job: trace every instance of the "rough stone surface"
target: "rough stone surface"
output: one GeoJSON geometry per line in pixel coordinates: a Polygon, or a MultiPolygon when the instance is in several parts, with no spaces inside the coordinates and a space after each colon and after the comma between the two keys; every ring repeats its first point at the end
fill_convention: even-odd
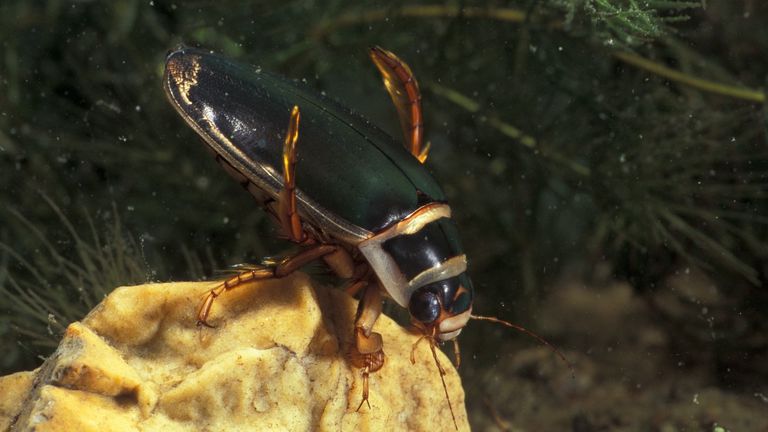
{"type": "MultiPolygon", "coordinates": [[[[217,328],[200,330],[195,325],[196,309],[213,282],[155,284],[118,288],[80,322],[70,325],[57,351],[38,370],[0,377],[0,430],[73,431],[147,431],[326,430],[333,431],[398,430],[454,430],[440,378],[426,342],[416,350],[416,365],[410,364],[410,352],[417,338],[383,315],[375,329],[383,335],[387,360],[382,370],[370,376],[371,408],[364,406],[356,413],[362,390],[362,374],[347,361],[356,302],[341,291],[314,286],[306,276],[299,274],[285,279],[243,286],[222,296],[215,303],[210,320],[217,328]]],[[[439,359],[448,372],[446,382],[460,430],[469,430],[460,379],[447,358],[441,355],[439,359]]]]}

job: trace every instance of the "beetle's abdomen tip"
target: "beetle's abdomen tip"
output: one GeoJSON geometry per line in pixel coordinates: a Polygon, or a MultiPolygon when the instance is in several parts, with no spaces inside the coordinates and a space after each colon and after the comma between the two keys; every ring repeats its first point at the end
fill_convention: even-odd
{"type": "Polygon", "coordinates": [[[174,102],[178,103],[182,102],[187,105],[191,105],[190,94],[191,89],[197,85],[198,75],[200,68],[200,56],[197,51],[182,47],[168,53],[165,66],[166,84],[166,90],[170,92],[170,96],[174,102]]]}
{"type": "Polygon", "coordinates": [[[166,51],[166,58],[170,57],[174,54],[180,51],[184,51],[190,47],[182,43],[180,43],[166,51]]]}
{"type": "Polygon", "coordinates": [[[166,56],[166,70],[177,70],[184,67],[185,63],[187,63],[190,56],[185,47],[179,47],[176,49],[169,50],[166,56]]]}

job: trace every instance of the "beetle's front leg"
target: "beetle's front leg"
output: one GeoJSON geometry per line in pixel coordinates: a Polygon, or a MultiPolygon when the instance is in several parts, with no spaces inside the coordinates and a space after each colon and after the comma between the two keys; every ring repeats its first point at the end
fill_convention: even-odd
{"type": "Polygon", "coordinates": [[[370,409],[369,394],[369,375],[384,367],[385,355],[383,351],[383,342],[381,334],[371,331],[382,310],[382,301],[381,290],[377,282],[367,285],[358,306],[354,330],[354,344],[350,349],[350,357],[353,365],[362,369],[363,387],[362,399],[356,410],[362,407],[363,403],[367,403],[370,409]]]}

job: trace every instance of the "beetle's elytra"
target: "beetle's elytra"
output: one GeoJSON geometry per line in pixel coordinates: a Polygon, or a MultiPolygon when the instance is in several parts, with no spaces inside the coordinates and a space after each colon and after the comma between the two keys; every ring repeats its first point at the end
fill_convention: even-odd
{"type": "Polygon", "coordinates": [[[347,291],[361,298],[355,323],[353,362],[363,370],[364,386],[362,403],[368,400],[367,377],[385,364],[381,336],[371,330],[381,311],[382,296],[389,297],[409,311],[413,322],[432,343],[454,339],[470,318],[474,291],[466,273],[467,263],[445,195],[423,165],[429,148],[422,143],[422,118],[419,88],[408,66],[391,53],[380,48],[371,48],[371,55],[397,108],[405,139],[403,146],[372,124],[335,103],[292,82],[199,49],[181,48],[167,55],[164,89],[174,108],[215,153],[217,161],[276,218],[287,238],[302,246],[299,252],[272,265],[251,268],[213,288],[198,311],[198,324],[207,325],[211,305],[220,294],[250,280],[283,277],[319,257],[340,276],[349,280],[347,291]]]}

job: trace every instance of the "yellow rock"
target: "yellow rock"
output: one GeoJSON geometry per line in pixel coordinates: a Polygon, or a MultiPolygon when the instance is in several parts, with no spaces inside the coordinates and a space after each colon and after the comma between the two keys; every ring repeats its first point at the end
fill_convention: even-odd
{"type": "MultiPolygon", "coordinates": [[[[362,393],[362,373],[347,361],[357,303],[343,292],[314,285],[303,273],[284,279],[243,286],[221,296],[214,305],[209,321],[217,328],[199,330],[195,325],[197,306],[214,283],[169,283],[118,288],[80,322],[70,325],[57,351],[37,370],[0,378],[0,430],[71,431],[231,431],[235,430],[304,431],[455,430],[439,375],[426,342],[416,350],[416,365],[410,363],[411,348],[419,336],[411,334],[383,315],[374,329],[384,335],[385,367],[370,376],[370,409],[365,405],[357,412],[362,393]]],[[[460,430],[469,430],[460,379],[447,358],[439,352],[439,360],[448,373],[445,379],[460,430]]]]}
{"type": "Polygon", "coordinates": [[[21,372],[2,377],[0,377],[0,430],[5,431],[9,429],[12,421],[16,415],[20,412],[22,405],[32,385],[35,376],[35,372],[21,372]]]}

